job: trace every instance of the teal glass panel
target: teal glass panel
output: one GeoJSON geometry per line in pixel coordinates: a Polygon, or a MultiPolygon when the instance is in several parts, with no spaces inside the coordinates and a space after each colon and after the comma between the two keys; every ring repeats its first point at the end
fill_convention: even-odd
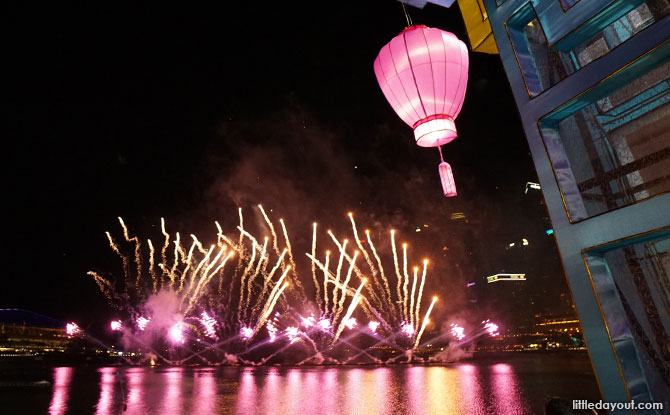
{"type": "Polygon", "coordinates": [[[670,5],[667,0],[647,0],[609,25],[592,37],[578,44],[567,52],[560,52],[562,61],[568,63],[566,70],[570,73],[577,71],[596,59],[605,55],[613,49],[626,41],[640,31],[651,25],[670,13],[670,5]]]}
{"type": "Polygon", "coordinates": [[[544,31],[530,2],[517,12],[507,23],[507,29],[525,82],[529,95],[534,97],[566,77],[568,73],[566,66],[561,61],[561,57],[558,52],[549,47],[544,31]]]}
{"type": "Polygon", "coordinates": [[[619,363],[631,397],[637,402],[663,402],[668,408],[670,393],[670,230],[667,228],[655,233],[602,248],[586,251],[584,254],[619,363]]]}
{"type": "Polygon", "coordinates": [[[579,0],[559,0],[560,3],[563,9],[566,10],[575,5],[579,0]]]}
{"type": "Polygon", "coordinates": [[[623,70],[539,120],[540,130],[571,221],[577,221],[649,198],[670,191],[670,42],[666,42],[623,70]]]}
{"type": "Polygon", "coordinates": [[[560,41],[561,49],[549,44],[541,24],[531,3],[527,4],[514,14],[507,23],[507,28],[529,95],[534,97],[595,60],[607,54],[613,49],[670,13],[670,0],[647,0],[634,7],[624,8],[610,7],[591,19],[580,29],[584,34],[589,27],[599,30],[593,35],[592,29],[588,38],[584,39],[575,33],[560,41]],[[623,13],[622,15],[612,15],[616,12],[623,13]],[[564,48],[569,44],[569,49],[564,48]]]}

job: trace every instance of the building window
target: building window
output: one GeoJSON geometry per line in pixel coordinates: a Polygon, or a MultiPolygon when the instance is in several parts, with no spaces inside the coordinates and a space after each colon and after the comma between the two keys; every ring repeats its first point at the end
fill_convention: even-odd
{"type": "MultiPolygon", "coordinates": [[[[561,47],[549,44],[531,3],[521,8],[507,23],[507,30],[530,96],[534,97],[595,60],[605,55],[634,35],[670,13],[670,0],[648,0],[617,18],[609,17],[613,13],[607,8],[584,25],[598,33],[588,35],[587,39],[576,44],[572,39],[560,39],[561,47]]],[[[563,2],[564,10],[568,4],[563,2]]],[[[570,6],[576,2],[571,0],[570,6]]]]}
{"type": "Polygon", "coordinates": [[[670,42],[667,41],[626,68],[545,116],[539,122],[540,130],[571,221],[578,221],[670,191],[670,42]]]}
{"type": "Polygon", "coordinates": [[[607,246],[585,251],[584,255],[611,339],[632,399],[644,401],[657,401],[670,394],[670,227],[659,231],[607,246]]]}
{"type": "Polygon", "coordinates": [[[563,61],[568,63],[567,68],[569,74],[577,71],[594,60],[607,54],[613,49],[626,41],[634,35],[670,13],[670,5],[667,0],[647,0],[606,27],[595,35],[566,52],[560,52],[563,61]]]}
{"type": "Polygon", "coordinates": [[[507,21],[507,30],[527,88],[529,95],[534,97],[566,77],[568,73],[565,64],[561,62],[561,57],[558,52],[550,48],[542,27],[531,4],[529,2],[507,21]]]}

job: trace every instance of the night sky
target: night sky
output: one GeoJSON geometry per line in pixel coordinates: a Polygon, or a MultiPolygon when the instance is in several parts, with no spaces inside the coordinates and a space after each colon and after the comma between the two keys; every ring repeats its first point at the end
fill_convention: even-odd
{"type": "MultiPolygon", "coordinates": [[[[396,116],[377,85],[372,64],[380,48],[406,26],[401,4],[393,0],[367,0],[363,2],[220,2],[215,6],[189,8],[162,3],[138,4],[23,5],[7,11],[8,33],[5,55],[9,132],[5,139],[6,192],[4,198],[8,267],[3,270],[0,308],[21,307],[88,326],[111,312],[86,270],[120,273],[120,262],[107,245],[105,230],[122,239],[116,216],[122,216],[134,234],[159,239],[160,218],[165,217],[169,232],[196,233],[204,242],[215,238],[214,220],[219,220],[230,233],[235,233],[237,206],[243,207],[253,228],[254,206],[260,203],[288,225],[298,258],[307,249],[313,220],[344,237],[350,230],[345,213],[353,211],[361,228],[373,229],[382,248],[391,227],[410,243],[410,255],[418,265],[425,256],[432,260],[429,291],[450,299],[441,304],[440,313],[467,313],[471,305],[464,284],[498,272],[524,272],[522,268],[543,270],[527,278],[532,293],[567,292],[554,241],[543,232],[550,227],[539,193],[524,195],[526,181],[538,181],[499,56],[471,53],[468,88],[463,109],[456,122],[460,137],[443,148],[445,159],[453,166],[459,197],[443,198],[437,171],[438,151],[415,146],[411,129],[396,116]],[[504,246],[527,236],[537,253],[516,260],[504,246]],[[449,220],[454,212],[463,212],[468,220],[449,220]],[[415,226],[430,225],[417,234],[415,226]]],[[[430,4],[424,10],[409,8],[414,22],[453,32],[469,45],[457,4],[448,10],[430,4]]],[[[309,282],[308,262],[299,264],[309,282]]]]}

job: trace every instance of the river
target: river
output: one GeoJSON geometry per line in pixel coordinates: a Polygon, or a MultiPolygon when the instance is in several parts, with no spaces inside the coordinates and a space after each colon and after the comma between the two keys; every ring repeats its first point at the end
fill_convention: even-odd
{"type": "Polygon", "coordinates": [[[573,399],[600,400],[600,394],[587,354],[525,354],[436,365],[340,366],[283,367],[200,366],[178,367],[161,366],[149,367],[59,367],[48,369],[47,378],[51,385],[41,387],[15,386],[0,388],[0,412],[10,414],[124,414],[129,415],[152,414],[166,415],[189,414],[297,414],[301,415],[322,414],[488,414],[543,414],[545,402],[551,396],[573,399]]]}

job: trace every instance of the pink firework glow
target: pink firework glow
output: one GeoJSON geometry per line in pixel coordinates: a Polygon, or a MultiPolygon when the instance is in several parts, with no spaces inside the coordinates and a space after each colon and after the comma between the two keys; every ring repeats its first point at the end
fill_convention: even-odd
{"type": "Polygon", "coordinates": [[[286,334],[290,340],[291,343],[295,342],[298,338],[299,336],[299,331],[297,327],[288,327],[285,331],[286,334]]]}
{"type": "Polygon", "coordinates": [[[72,337],[77,335],[81,333],[81,330],[77,324],[73,322],[71,322],[66,324],[66,332],[68,337],[72,337]]]}
{"type": "Polygon", "coordinates": [[[315,325],[316,323],[315,318],[312,316],[306,318],[305,317],[301,317],[302,324],[305,328],[309,328],[315,325]]]}
{"type": "Polygon", "coordinates": [[[457,324],[451,324],[451,334],[455,337],[460,341],[461,340],[465,337],[464,328],[457,324]]]}
{"type": "MultiPolygon", "coordinates": [[[[406,243],[396,244],[396,231],[389,230],[390,242],[381,242],[391,250],[383,253],[375,248],[374,239],[384,231],[361,233],[351,212],[348,216],[352,231],[331,231],[313,226],[312,250],[304,253],[311,262],[313,287],[303,286],[310,281],[295,270],[297,264],[307,261],[292,249],[286,224],[280,219],[280,226],[273,225],[272,212],[257,208],[266,225],[252,220],[253,229],[267,232],[263,239],[245,230],[242,209],[238,209],[240,220],[237,233],[229,234],[216,222],[217,236],[201,240],[189,233],[168,233],[164,219],[160,224],[163,246],[131,234],[121,218],[122,237],[107,236],[111,249],[123,259],[123,277],[114,278],[91,271],[89,275],[112,304],[126,315],[112,314],[105,329],[118,332],[114,341],[123,341],[124,349],[139,350],[148,357],[128,360],[175,364],[248,364],[285,362],[295,364],[321,364],[376,361],[378,351],[368,354],[367,348],[394,350],[388,361],[416,361],[427,358],[409,351],[419,348],[422,332],[438,330],[439,326],[428,319],[436,299],[427,308],[424,296],[428,260],[423,260],[423,273],[415,266],[413,279],[406,270],[413,266],[406,243]],[[291,353],[278,354],[293,342],[291,353]],[[234,253],[235,261],[226,262],[234,253]],[[350,355],[343,361],[345,349],[350,355]]],[[[67,329],[70,337],[80,330],[72,326],[67,329]]],[[[477,334],[487,335],[482,323],[477,334]]]]}
{"type": "Polygon", "coordinates": [[[142,316],[141,316],[137,318],[136,321],[137,326],[140,331],[144,331],[148,323],[150,322],[151,318],[146,318],[142,316]]]}
{"type": "Polygon", "coordinates": [[[271,344],[272,343],[276,340],[277,335],[277,331],[278,331],[275,325],[274,321],[269,321],[266,325],[271,344]]]}
{"type": "Polygon", "coordinates": [[[179,343],[183,344],[185,341],[183,331],[183,324],[180,322],[174,325],[170,328],[169,333],[170,337],[174,343],[179,343]]]}
{"type": "Polygon", "coordinates": [[[409,323],[404,322],[404,323],[401,324],[401,332],[410,337],[414,335],[415,331],[413,326],[409,323]]]}
{"type": "Polygon", "coordinates": [[[499,326],[495,323],[490,321],[490,320],[486,320],[482,322],[484,325],[484,329],[493,337],[495,337],[499,335],[499,326]]]}
{"type": "Polygon", "coordinates": [[[248,340],[249,339],[253,336],[254,332],[252,328],[248,327],[242,327],[240,330],[240,335],[244,340],[248,340]]]}
{"type": "Polygon", "coordinates": [[[352,329],[355,328],[358,324],[355,318],[352,317],[346,320],[345,325],[348,329],[352,329]]]}
{"type": "Polygon", "coordinates": [[[317,324],[322,331],[326,331],[330,330],[331,326],[331,324],[329,320],[325,319],[320,319],[317,324]]]}
{"type": "Polygon", "coordinates": [[[200,321],[204,328],[205,328],[205,332],[206,336],[215,340],[218,338],[216,334],[215,326],[217,322],[204,311],[201,313],[201,317],[200,321]]]}

